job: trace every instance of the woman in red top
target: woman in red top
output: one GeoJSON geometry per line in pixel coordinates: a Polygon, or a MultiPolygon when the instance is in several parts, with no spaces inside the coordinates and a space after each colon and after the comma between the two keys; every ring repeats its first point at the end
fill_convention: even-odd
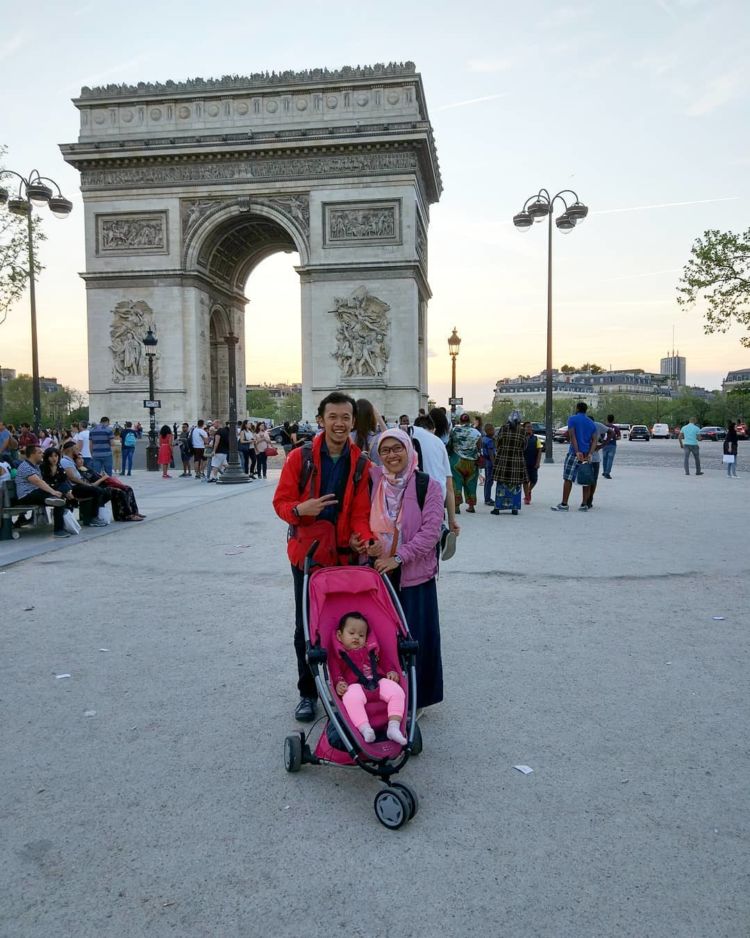
{"type": "Polygon", "coordinates": [[[158,457],[158,464],[162,469],[162,474],[163,478],[172,478],[168,472],[172,459],[173,435],[168,425],[163,425],[160,431],[160,435],[158,457]]]}

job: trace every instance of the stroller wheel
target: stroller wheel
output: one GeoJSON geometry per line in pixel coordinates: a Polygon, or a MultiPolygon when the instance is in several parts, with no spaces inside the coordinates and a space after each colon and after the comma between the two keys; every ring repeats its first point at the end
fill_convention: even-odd
{"type": "Polygon", "coordinates": [[[409,786],[401,782],[391,782],[391,788],[397,789],[405,796],[409,805],[409,820],[413,819],[417,813],[419,808],[419,801],[416,792],[409,786]]]}
{"type": "Polygon", "coordinates": [[[284,761],[285,767],[288,772],[298,772],[302,764],[302,742],[300,734],[296,733],[286,736],[284,744],[284,761]]]}
{"type": "Polygon", "coordinates": [[[406,795],[394,786],[379,791],[374,800],[375,813],[379,821],[386,827],[392,830],[398,830],[407,823],[410,818],[410,807],[406,795]]]}
{"type": "Polygon", "coordinates": [[[420,727],[418,722],[415,722],[414,735],[411,753],[414,756],[421,754],[423,747],[423,742],[420,727]]]}

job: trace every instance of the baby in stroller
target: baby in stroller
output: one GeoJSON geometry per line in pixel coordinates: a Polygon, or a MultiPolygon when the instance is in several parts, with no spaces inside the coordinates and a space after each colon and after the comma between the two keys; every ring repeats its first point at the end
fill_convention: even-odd
{"type": "Polygon", "coordinates": [[[375,732],[369,722],[366,707],[368,701],[379,699],[386,703],[388,716],[387,738],[403,746],[408,744],[400,729],[405,707],[405,693],[400,685],[398,671],[391,667],[382,674],[379,670],[380,647],[374,636],[368,638],[369,624],[364,615],[356,610],[343,615],[338,624],[328,659],[331,680],[347,714],[367,742],[375,741],[375,732]]]}

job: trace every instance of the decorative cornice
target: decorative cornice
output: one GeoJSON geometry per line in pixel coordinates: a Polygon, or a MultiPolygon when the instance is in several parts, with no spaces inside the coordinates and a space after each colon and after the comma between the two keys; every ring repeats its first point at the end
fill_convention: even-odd
{"type": "Polygon", "coordinates": [[[253,73],[248,76],[224,76],[218,79],[195,78],[183,81],[151,82],[140,82],[136,85],[114,84],[93,87],[85,86],[81,89],[80,100],[142,96],[157,94],[192,93],[227,91],[240,91],[262,88],[276,89],[284,85],[323,83],[334,81],[353,81],[408,77],[416,74],[415,63],[409,61],[398,63],[378,63],[372,66],[347,66],[337,69],[318,68],[298,71],[266,72],[253,73]]]}

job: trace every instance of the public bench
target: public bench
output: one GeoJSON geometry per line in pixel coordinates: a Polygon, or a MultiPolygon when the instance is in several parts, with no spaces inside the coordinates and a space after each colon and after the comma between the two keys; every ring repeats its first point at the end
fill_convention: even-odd
{"type": "MultiPolygon", "coordinates": [[[[0,483],[0,540],[18,539],[22,530],[49,524],[45,505],[23,505],[15,504],[17,496],[15,480],[10,480],[4,483],[0,483]],[[13,524],[16,518],[32,512],[32,519],[29,525],[22,528],[15,528],[13,524]]],[[[95,515],[95,501],[92,497],[75,500],[71,507],[79,507],[79,521],[82,526],[88,526],[95,515]]]]}

